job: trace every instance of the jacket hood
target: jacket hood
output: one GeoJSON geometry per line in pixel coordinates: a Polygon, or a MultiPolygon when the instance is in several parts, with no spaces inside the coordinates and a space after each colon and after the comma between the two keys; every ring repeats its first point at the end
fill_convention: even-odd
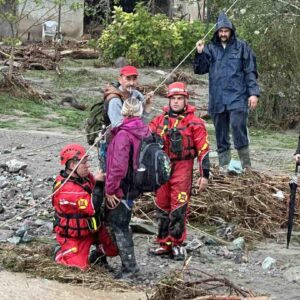
{"type": "Polygon", "coordinates": [[[232,34],[232,38],[236,39],[236,31],[235,27],[231,21],[229,19],[226,14],[222,11],[219,15],[217,19],[216,28],[216,29],[213,36],[212,41],[216,42],[219,41],[218,32],[219,29],[225,27],[231,29],[232,34]]]}
{"type": "Polygon", "coordinates": [[[141,117],[132,117],[128,118],[125,118],[120,126],[117,127],[112,130],[112,134],[114,135],[118,132],[122,130],[124,130],[130,133],[137,138],[140,139],[144,138],[146,136],[150,135],[150,130],[148,126],[144,124],[143,119],[142,121],[141,117]]]}

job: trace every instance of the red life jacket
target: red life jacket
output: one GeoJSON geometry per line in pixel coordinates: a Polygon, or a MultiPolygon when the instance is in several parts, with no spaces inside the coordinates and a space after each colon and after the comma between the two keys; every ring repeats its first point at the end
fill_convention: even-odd
{"type": "Polygon", "coordinates": [[[198,156],[200,160],[206,154],[208,150],[207,133],[204,121],[196,116],[194,114],[196,108],[188,104],[184,112],[176,117],[170,117],[168,111],[169,111],[169,107],[164,108],[165,113],[154,118],[149,125],[152,132],[156,134],[163,141],[163,149],[168,155],[171,161],[186,160],[193,159],[198,156]],[[171,134],[175,129],[181,136],[181,144],[182,150],[179,154],[172,151],[171,138],[171,134]]]}
{"type": "Polygon", "coordinates": [[[58,189],[63,183],[63,187],[52,197],[52,204],[55,209],[54,231],[58,234],[64,237],[68,237],[77,238],[86,236],[91,234],[88,225],[88,221],[95,213],[95,212],[91,198],[92,191],[95,183],[93,176],[91,174],[83,180],[71,177],[67,182],[65,182],[66,178],[60,175],[56,178],[54,185],[54,191],[58,189]]]}

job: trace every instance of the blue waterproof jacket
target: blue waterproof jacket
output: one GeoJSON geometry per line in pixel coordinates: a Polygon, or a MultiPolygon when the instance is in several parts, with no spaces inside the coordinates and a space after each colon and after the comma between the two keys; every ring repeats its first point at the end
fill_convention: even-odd
{"type": "Polygon", "coordinates": [[[211,42],[205,46],[202,53],[196,53],[194,63],[194,73],[201,74],[209,73],[209,106],[208,111],[210,115],[223,112],[226,106],[228,110],[239,109],[244,110],[248,110],[248,97],[254,95],[259,96],[259,88],[257,82],[256,58],[253,51],[246,42],[236,37],[235,28],[223,11],[219,16],[215,32],[211,42]],[[230,28],[232,32],[231,37],[224,50],[218,35],[218,30],[223,27],[230,28]]]}

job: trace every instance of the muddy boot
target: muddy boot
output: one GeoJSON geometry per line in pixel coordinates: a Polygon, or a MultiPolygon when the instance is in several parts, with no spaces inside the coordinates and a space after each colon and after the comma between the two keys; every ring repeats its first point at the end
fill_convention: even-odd
{"type": "Polygon", "coordinates": [[[139,274],[139,269],[136,262],[134,251],[134,247],[133,246],[126,249],[120,250],[119,252],[122,264],[121,270],[115,274],[115,278],[118,279],[132,279],[136,278],[139,274]]]}
{"type": "Polygon", "coordinates": [[[169,257],[172,251],[172,243],[170,242],[166,243],[160,243],[158,247],[152,248],[149,249],[149,254],[154,256],[169,257]]]}
{"type": "Polygon", "coordinates": [[[93,250],[92,250],[89,256],[89,263],[92,265],[98,265],[105,268],[108,272],[112,272],[115,270],[108,264],[106,255],[101,251],[100,251],[97,249],[93,250]]]}
{"type": "Polygon", "coordinates": [[[238,150],[238,154],[242,165],[242,168],[245,170],[251,170],[251,163],[250,156],[249,147],[245,147],[243,148],[238,150]]]}
{"type": "Polygon", "coordinates": [[[52,257],[54,261],[55,261],[57,253],[61,250],[61,246],[59,245],[57,245],[53,247],[53,256],[52,257]]]}
{"type": "Polygon", "coordinates": [[[187,255],[186,250],[183,246],[179,245],[172,247],[172,255],[173,259],[177,261],[181,261],[185,260],[187,255]]]}
{"type": "Polygon", "coordinates": [[[219,164],[219,171],[220,175],[224,175],[224,176],[228,175],[228,166],[231,160],[231,152],[230,150],[226,150],[226,151],[219,153],[218,152],[219,164]]]}

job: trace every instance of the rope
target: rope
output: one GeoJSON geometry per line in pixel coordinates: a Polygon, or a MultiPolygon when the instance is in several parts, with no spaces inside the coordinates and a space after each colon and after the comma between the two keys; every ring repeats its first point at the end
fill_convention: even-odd
{"type": "Polygon", "coordinates": [[[68,181],[71,177],[84,158],[85,158],[94,146],[103,138],[107,135],[108,130],[109,130],[111,125],[107,126],[106,130],[103,134],[99,134],[99,137],[95,139],[95,140],[94,144],[89,147],[85,154],[78,162],[75,167],[68,176],[62,185],[58,188],[52,193],[44,199],[37,204],[27,209],[26,209],[19,213],[15,215],[11,218],[9,219],[5,222],[1,224],[0,223],[0,228],[2,228],[7,225],[13,220],[34,208],[44,203],[48,200],[52,198],[68,181]]]}
{"type": "MultiPolygon", "coordinates": [[[[95,139],[95,141],[93,145],[89,147],[85,154],[77,164],[73,171],[68,176],[65,181],[55,192],[51,194],[39,203],[21,212],[13,217],[7,221],[1,224],[0,227],[1,228],[19,216],[43,203],[47,200],[53,197],[64,185],[72,175],[81,162],[87,155],[100,139],[104,137],[107,133],[108,128],[112,125],[109,125],[105,132],[98,137],[100,138],[95,139]]],[[[156,88],[153,93],[155,94],[157,91],[166,81],[185,61],[194,51],[195,51],[196,47],[196,45],[184,58],[165,78],[156,88]]],[[[58,142],[53,144],[41,147],[34,150],[30,150],[29,152],[37,151],[51,146],[60,144],[62,142],[58,142]]],[[[69,140],[73,140],[78,138],[81,137],[100,132],[101,130],[97,131],[89,134],[77,136],[77,137],[65,140],[63,142],[65,142],[69,140]]],[[[206,37],[207,37],[212,30],[216,27],[215,23],[205,35],[203,38],[204,41],[206,37]]],[[[235,0],[233,4],[226,10],[225,14],[227,14],[239,0],[235,0]]],[[[156,111],[158,109],[152,108],[156,111]]],[[[27,152],[26,152],[22,154],[24,154],[29,153],[27,152]]]]}
{"type": "MultiPolygon", "coordinates": [[[[154,95],[156,93],[158,89],[162,86],[171,75],[182,65],[191,54],[195,51],[196,47],[196,45],[183,59],[172,71],[168,74],[167,75],[163,81],[158,85],[154,91],[154,95]]],[[[216,26],[218,24],[214,24],[210,29],[204,36],[202,39],[205,40],[205,39],[209,34],[216,26]]],[[[233,4],[226,10],[225,14],[227,14],[232,8],[239,0],[235,0],[233,4]]]]}
{"type": "MultiPolygon", "coordinates": [[[[97,133],[98,133],[102,130],[97,130],[99,131],[91,132],[93,133],[79,135],[71,138],[65,139],[62,141],[51,144],[48,144],[44,146],[37,148],[32,148],[24,152],[12,155],[12,154],[9,155],[5,157],[5,160],[13,158],[20,155],[25,155],[29,153],[35,152],[40,150],[54,146],[70,141],[78,139],[82,137],[91,135],[97,133]]],[[[3,159],[0,163],[5,161],[3,159]]],[[[5,155],[4,153],[3,155],[5,155]]]]}

